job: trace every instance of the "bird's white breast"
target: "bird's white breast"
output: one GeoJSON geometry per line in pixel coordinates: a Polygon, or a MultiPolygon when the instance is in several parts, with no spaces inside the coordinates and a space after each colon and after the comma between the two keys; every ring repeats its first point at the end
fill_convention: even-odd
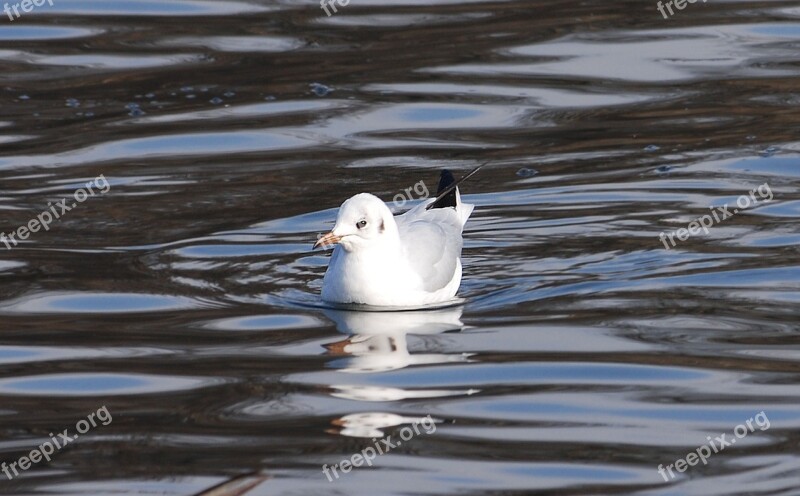
{"type": "Polygon", "coordinates": [[[451,281],[443,288],[433,293],[423,290],[423,281],[404,261],[403,257],[392,256],[391,252],[375,250],[367,250],[363,253],[346,252],[340,245],[335,250],[323,281],[322,298],[326,301],[338,303],[354,303],[378,306],[416,306],[442,302],[453,298],[460,284],[461,276],[461,265],[459,260],[451,281]]]}

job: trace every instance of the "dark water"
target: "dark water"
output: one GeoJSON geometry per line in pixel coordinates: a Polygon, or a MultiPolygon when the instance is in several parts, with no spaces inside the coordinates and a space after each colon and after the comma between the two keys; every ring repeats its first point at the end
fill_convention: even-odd
{"type": "Polygon", "coordinates": [[[800,494],[800,324],[800,131],[800,3],[697,1],[665,21],[653,2],[353,0],[329,18],[315,1],[240,2],[55,0],[13,21],[0,16],[0,229],[8,235],[65,198],[77,206],[9,249],[0,243],[0,461],[11,463],[105,407],[111,418],[12,480],[0,473],[3,494],[194,494],[242,474],[257,473],[252,494],[632,494],[663,495],[800,494]],[[466,200],[478,206],[465,231],[463,306],[429,313],[357,314],[314,309],[328,258],[309,247],[331,225],[341,201],[364,190],[389,200],[423,180],[433,188],[440,167],[463,173],[483,161],[490,165],[462,188],[466,200]],[[423,431],[373,462],[329,482],[322,471],[390,434],[394,440],[429,416],[436,432],[423,431]],[[761,421],[743,438],[665,482],[658,470],[733,429],[762,412],[761,421]],[[748,195],[758,202],[667,250],[659,238],[748,195]],[[94,189],[81,203],[73,197],[89,181],[94,189]]]}

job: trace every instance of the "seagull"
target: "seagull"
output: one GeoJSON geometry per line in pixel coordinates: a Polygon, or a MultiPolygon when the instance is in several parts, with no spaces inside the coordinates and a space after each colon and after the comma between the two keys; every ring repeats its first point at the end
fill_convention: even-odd
{"type": "Polygon", "coordinates": [[[458,185],[479,170],[480,165],[457,182],[447,169],[441,172],[436,198],[427,200],[401,215],[394,216],[386,203],[370,193],[360,193],[346,200],[339,209],[335,225],[331,231],[318,239],[313,248],[335,246],[329,265],[323,280],[321,299],[330,304],[350,304],[409,309],[437,305],[453,301],[460,285],[462,274],[461,256],[463,228],[474,209],[474,205],[462,203],[458,185]]]}

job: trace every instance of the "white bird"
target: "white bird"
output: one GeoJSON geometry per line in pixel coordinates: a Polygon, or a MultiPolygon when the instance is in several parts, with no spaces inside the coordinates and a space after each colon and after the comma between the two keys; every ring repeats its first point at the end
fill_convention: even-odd
{"type": "Polygon", "coordinates": [[[449,171],[442,171],[436,198],[428,200],[399,216],[394,216],[387,205],[373,194],[363,193],[353,196],[341,205],[334,228],[315,243],[314,248],[336,245],[323,281],[322,299],[328,303],[412,308],[444,303],[454,299],[461,282],[462,272],[461,258],[463,228],[475,206],[462,203],[457,185],[478,171],[478,167],[456,183],[449,171]]]}

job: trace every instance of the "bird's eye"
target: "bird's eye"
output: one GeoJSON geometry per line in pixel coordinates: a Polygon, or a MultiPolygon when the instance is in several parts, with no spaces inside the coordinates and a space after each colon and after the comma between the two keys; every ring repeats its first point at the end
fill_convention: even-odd
{"type": "Polygon", "coordinates": [[[361,220],[355,224],[358,229],[361,229],[365,227],[367,223],[365,220],[361,220]]]}

